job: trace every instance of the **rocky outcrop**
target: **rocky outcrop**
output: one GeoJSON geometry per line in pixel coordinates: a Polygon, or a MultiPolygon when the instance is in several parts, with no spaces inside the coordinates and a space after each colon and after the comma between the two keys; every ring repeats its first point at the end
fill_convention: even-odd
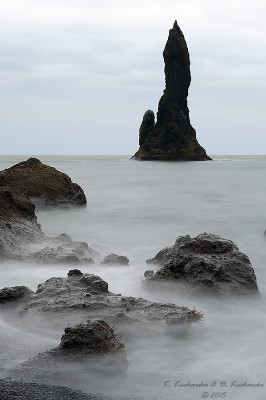
{"type": "Polygon", "coordinates": [[[19,300],[28,296],[33,293],[30,289],[24,286],[16,286],[12,287],[7,287],[0,290],[0,303],[4,303],[13,302],[17,300],[19,300]]]}
{"type": "Polygon", "coordinates": [[[142,351],[141,340],[154,340],[165,341],[165,334],[170,335],[175,339],[179,340],[189,333],[192,324],[201,321],[203,315],[194,309],[190,309],[172,304],[165,304],[153,302],[140,298],[122,296],[109,292],[108,285],[101,277],[91,274],[83,273],[77,269],[72,269],[68,273],[66,278],[58,278],[54,277],[39,285],[36,292],[20,298],[6,304],[1,304],[2,315],[11,314],[16,326],[35,326],[37,322],[43,332],[52,326],[53,332],[64,330],[60,345],[52,350],[45,351],[17,365],[11,363],[5,371],[5,376],[25,382],[34,382],[38,384],[60,385],[87,390],[94,392],[102,391],[109,392],[113,389],[117,389],[118,385],[126,376],[128,364],[124,343],[130,352],[138,346],[138,351],[142,351]],[[120,336],[119,332],[123,332],[123,343],[121,343],[120,336]]]}
{"type": "Polygon", "coordinates": [[[52,167],[46,165],[36,158],[29,158],[28,160],[19,163],[11,167],[0,172],[0,187],[9,190],[15,189],[15,190],[28,196],[34,204],[41,207],[54,206],[78,206],[86,204],[86,197],[81,187],[77,184],[72,182],[71,178],[66,174],[59,171],[52,167]]]}
{"type": "Polygon", "coordinates": [[[152,302],[141,298],[129,297],[123,296],[109,292],[108,287],[108,283],[100,277],[93,274],[83,273],[79,269],[69,270],[67,278],[57,277],[51,278],[39,285],[36,293],[32,293],[29,297],[21,299],[18,309],[20,317],[30,317],[31,313],[50,313],[51,319],[55,318],[63,323],[65,317],[67,322],[71,321],[76,323],[85,321],[89,318],[94,320],[100,317],[111,324],[115,324],[125,332],[130,335],[136,335],[142,331],[157,326],[158,329],[167,329],[171,324],[171,330],[176,334],[182,334],[187,333],[193,322],[199,322],[202,317],[201,313],[184,307],[180,307],[174,304],[165,304],[152,302]],[[132,332],[132,325],[134,325],[134,332],[132,332]]]}
{"type": "Polygon", "coordinates": [[[71,327],[66,328],[62,337],[60,345],[56,348],[39,354],[35,357],[24,362],[13,368],[8,371],[7,376],[31,382],[54,384],[67,383],[73,386],[74,381],[85,379],[89,382],[101,377],[108,375],[117,376],[126,376],[128,363],[124,344],[120,342],[121,335],[116,333],[112,327],[102,320],[91,321],[71,327]]]}
{"type": "Polygon", "coordinates": [[[173,28],[169,32],[169,36],[163,54],[165,65],[165,82],[166,86],[163,95],[160,100],[157,115],[157,120],[154,126],[154,115],[152,111],[148,110],[144,115],[139,134],[139,149],[133,158],[140,160],[192,160],[201,161],[210,159],[203,147],[200,146],[197,140],[195,130],[190,123],[189,110],[187,104],[188,90],[191,82],[190,67],[190,58],[185,39],[181,30],[175,21],[173,28]]]}
{"type": "Polygon", "coordinates": [[[98,259],[99,253],[83,242],[73,241],[68,235],[62,234],[53,238],[47,237],[43,232],[35,214],[35,206],[31,202],[27,196],[15,190],[0,189],[0,261],[12,260],[39,263],[57,263],[73,264],[92,263],[94,258],[98,259]]]}
{"type": "Polygon", "coordinates": [[[10,190],[0,189],[0,260],[13,259],[22,259],[28,252],[29,246],[34,244],[41,243],[45,240],[45,236],[42,231],[35,214],[35,207],[26,196],[14,190],[10,190]]]}
{"type": "Polygon", "coordinates": [[[126,256],[118,255],[113,253],[108,255],[102,260],[101,264],[114,265],[129,265],[129,260],[126,256]]]}
{"type": "Polygon", "coordinates": [[[183,289],[190,292],[211,293],[221,295],[259,295],[255,273],[249,259],[245,254],[241,253],[236,245],[230,240],[224,239],[217,235],[203,233],[194,238],[188,236],[179,236],[172,247],[168,247],[162,250],[152,259],[147,260],[147,264],[156,264],[163,267],[153,274],[150,270],[146,272],[146,282],[152,283],[159,282],[176,282],[181,283],[183,289]]]}
{"type": "Polygon", "coordinates": [[[93,264],[94,262],[92,258],[98,258],[99,254],[85,242],[74,241],[67,235],[63,234],[54,238],[50,238],[46,237],[46,240],[41,244],[41,248],[37,251],[31,252],[26,258],[31,262],[47,264],[93,264]],[[45,248],[43,246],[46,244],[45,248]]]}

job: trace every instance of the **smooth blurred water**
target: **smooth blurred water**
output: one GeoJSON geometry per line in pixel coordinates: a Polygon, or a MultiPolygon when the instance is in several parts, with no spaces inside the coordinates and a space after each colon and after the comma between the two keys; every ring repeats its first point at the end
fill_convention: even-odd
{"type": "MultiPolygon", "coordinates": [[[[108,281],[110,290],[127,295],[140,296],[163,302],[169,301],[190,307],[195,307],[205,313],[204,323],[193,328],[190,337],[181,343],[167,337],[155,345],[147,337],[147,342],[130,349],[129,359],[130,363],[127,390],[131,392],[193,400],[202,398],[202,392],[219,393],[227,391],[226,397],[232,399],[261,400],[266,398],[266,388],[229,388],[231,382],[235,380],[253,383],[262,382],[266,386],[265,341],[266,322],[265,315],[266,276],[265,267],[266,242],[262,236],[266,227],[266,195],[265,184],[266,156],[216,156],[213,162],[140,162],[129,160],[129,156],[39,156],[42,161],[66,173],[85,190],[88,202],[87,208],[38,211],[38,219],[46,235],[69,234],[73,239],[106,246],[106,253],[114,252],[128,256],[130,260],[130,267],[85,266],[82,271],[96,273],[108,281]],[[250,258],[256,273],[262,300],[257,302],[246,299],[237,300],[229,299],[219,300],[187,297],[174,292],[147,292],[142,284],[143,274],[147,267],[145,261],[165,246],[173,244],[177,236],[187,234],[195,236],[203,232],[214,233],[234,241],[250,258]],[[196,383],[203,380],[210,384],[214,380],[227,382],[227,387],[189,388],[172,387],[177,380],[196,383]],[[163,388],[163,383],[169,379],[171,388],[163,388]]],[[[1,267],[1,286],[24,284],[36,290],[37,284],[52,276],[64,276],[69,268],[65,266],[29,266],[10,265],[1,267]]],[[[6,168],[27,157],[1,156],[0,169],[6,168]]],[[[55,339],[52,334],[50,341],[55,339]]]]}

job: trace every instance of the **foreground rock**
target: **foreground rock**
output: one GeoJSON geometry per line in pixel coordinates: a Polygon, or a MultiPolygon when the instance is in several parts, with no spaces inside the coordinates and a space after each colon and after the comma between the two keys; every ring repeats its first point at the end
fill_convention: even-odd
{"type": "Polygon", "coordinates": [[[27,196],[15,190],[0,189],[0,261],[5,261],[9,260],[39,263],[58,263],[75,264],[90,263],[99,256],[98,252],[89,247],[87,243],[83,242],[73,241],[67,234],[62,234],[54,238],[47,237],[43,232],[35,214],[35,207],[31,202],[27,196]]]}
{"type": "Polygon", "coordinates": [[[211,160],[204,148],[200,146],[196,138],[196,133],[194,129],[190,124],[189,111],[187,103],[188,90],[191,82],[190,67],[190,58],[185,39],[181,30],[175,21],[173,28],[169,32],[169,36],[163,54],[165,65],[165,77],[166,87],[159,103],[157,117],[157,121],[154,125],[154,113],[150,110],[145,112],[139,133],[139,149],[133,158],[140,160],[194,160],[198,161],[207,160],[211,160]]]}
{"type": "Polygon", "coordinates": [[[27,195],[34,204],[42,207],[53,206],[78,206],[86,204],[86,197],[81,187],[77,184],[72,182],[71,178],[66,174],[59,171],[52,167],[46,165],[36,158],[30,158],[26,161],[24,161],[0,172],[0,187],[10,190],[14,189],[19,192],[27,195]]]}
{"type": "Polygon", "coordinates": [[[66,328],[62,337],[58,352],[69,353],[79,353],[84,354],[101,353],[121,353],[125,354],[125,348],[124,344],[120,342],[121,335],[115,333],[113,328],[104,321],[100,320],[92,321],[87,320],[87,323],[81,324],[74,327],[70,327],[66,328]]]}
{"type": "Polygon", "coordinates": [[[156,272],[150,270],[145,272],[146,282],[179,282],[186,291],[192,292],[213,293],[221,295],[233,294],[250,295],[256,295],[259,293],[255,274],[249,259],[245,254],[241,253],[236,245],[230,240],[224,239],[217,235],[203,233],[194,238],[187,235],[178,237],[174,245],[163,249],[152,259],[147,260],[147,264],[156,264],[163,267],[156,272]]]}
{"type": "MultiPolygon", "coordinates": [[[[23,332],[26,326],[29,333],[36,332],[36,325],[41,337],[52,328],[52,333],[66,329],[60,344],[56,349],[45,351],[27,361],[27,354],[15,364],[13,355],[12,363],[2,363],[7,376],[33,382],[51,384],[59,384],[87,391],[97,392],[116,393],[120,383],[124,381],[127,363],[124,347],[117,332],[123,332],[123,340],[129,352],[141,350],[147,339],[152,340],[155,347],[169,334],[175,339],[181,340],[183,336],[188,334],[192,324],[201,321],[202,316],[201,312],[172,304],[165,304],[148,301],[142,298],[128,297],[109,292],[108,283],[98,276],[91,274],[84,274],[76,268],[69,271],[67,278],[52,278],[39,285],[37,291],[7,304],[1,304],[1,315],[12,319],[15,332],[23,332]],[[78,325],[73,327],[64,329],[70,325],[78,325]],[[114,324],[118,330],[114,330],[114,324]]],[[[9,359],[11,349],[9,345],[2,353],[2,359],[9,359]]]]}
{"type": "Polygon", "coordinates": [[[91,321],[72,327],[65,328],[60,344],[57,348],[38,354],[37,356],[22,363],[8,371],[7,375],[14,378],[32,382],[51,384],[63,384],[67,381],[70,386],[77,384],[77,380],[87,382],[87,384],[93,383],[93,380],[110,375],[115,379],[115,377],[125,377],[127,372],[128,363],[124,344],[120,342],[121,335],[115,333],[114,329],[104,321],[100,320],[91,321]]]}
{"type": "Polygon", "coordinates": [[[6,379],[0,379],[0,395],[1,400],[67,400],[111,400],[110,396],[106,397],[100,394],[86,394],[78,390],[73,390],[69,388],[61,386],[52,386],[43,384],[31,383],[21,381],[17,381],[13,379],[8,378],[6,379]]]}
{"type": "Polygon", "coordinates": [[[109,323],[114,324],[123,330],[123,332],[131,337],[140,334],[145,330],[145,336],[150,326],[152,330],[156,325],[160,329],[164,330],[169,328],[174,334],[183,334],[188,332],[192,323],[201,321],[202,314],[186,307],[180,307],[174,304],[165,304],[153,302],[141,298],[129,297],[123,296],[109,292],[107,283],[101,277],[91,274],[83,274],[80,270],[74,269],[69,271],[67,278],[58,278],[54,277],[39,285],[36,293],[32,293],[28,296],[22,298],[14,304],[21,318],[31,319],[35,313],[49,313],[51,319],[55,317],[57,325],[60,329],[64,327],[66,323],[76,324],[85,321],[89,318],[96,319],[100,317],[109,323]]]}
{"type": "Polygon", "coordinates": [[[126,256],[118,255],[113,253],[108,255],[102,260],[101,264],[118,265],[129,265],[129,260],[126,256]]]}

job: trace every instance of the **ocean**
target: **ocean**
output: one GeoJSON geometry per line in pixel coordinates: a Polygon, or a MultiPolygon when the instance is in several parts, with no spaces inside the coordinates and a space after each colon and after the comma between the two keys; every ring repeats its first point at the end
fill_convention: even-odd
{"type": "MultiPolygon", "coordinates": [[[[167,337],[154,342],[148,336],[146,340],[131,346],[128,350],[129,367],[127,380],[116,388],[117,393],[187,400],[206,398],[222,398],[248,400],[261,400],[266,398],[266,359],[265,355],[266,309],[266,273],[265,268],[266,240],[263,236],[266,226],[266,195],[265,184],[266,156],[213,156],[213,162],[169,162],[133,161],[127,156],[38,156],[41,161],[67,174],[84,189],[88,203],[86,208],[37,210],[37,217],[45,234],[51,237],[65,232],[74,239],[102,246],[108,254],[112,252],[128,256],[131,265],[115,267],[99,265],[87,265],[82,268],[82,272],[96,273],[108,282],[110,291],[124,295],[142,297],[155,301],[176,303],[181,306],[194,307],[205,314],[202,324],[194,324],[188,337],[184,341],[167,337]],[[147,290],[143,284],[143,272],[149,268],[144,260],[152,257],[162,248],[173,244],[177,236],[188,234],[193,237],[204,232],[213,233],[234,241],[242,252],[248,255],[255,271],[261,296],[261,300],[227,298],[217,299],[188,296],[173,290],[159,292],[147,290]]],[[[57,346],[62,332],[37,327],[18,325],[0,312],[0,335],[6,344],[2,371],[11,364],[50,348],[57,346]],[[24,350],[13,350],[20,347],[19,342],[24,350]],[[14,340],[17,344],[11,351],[14,340]]],[[[1,286],[26,285],[35,291],[38,284],[53,276],[65,276],[70,266],[46,265],[4,264],[0,264],[1,286]]],[[[0,170],[28,158],[24,156],[0,156],[0,170]]],[[[90,387],[80,389],[89,391],[90,387]]],[[[99,383],[98,392],[102,391],[99,383]]]]}

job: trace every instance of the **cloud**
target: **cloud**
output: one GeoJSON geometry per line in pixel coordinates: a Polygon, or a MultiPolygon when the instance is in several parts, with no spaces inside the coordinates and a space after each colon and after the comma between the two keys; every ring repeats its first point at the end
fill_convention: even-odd
{"type": "Polygon", "coordinates": [[[252,127],[251,120],[256,120],[256,131],[260,132],[266,122],[262,109],[266,79],[266,38],[264,24],[266,5],[264,1],[230,0],[215,2],[208,0],[151,0],[141,1],[119,0],[21,0],[0,0],[0,33],[2,39],[0,45],[0,101],[3,111],[1,118],[2,133],[21,139],[2,144],[2,152],[15,153],[31,151],[57,154],[76,153],[135,153],[138,140],[138,129],[144,111],[149,108],[156,110],[158,102],[164,88],[164,81],[162,53],[170,28],[176,18],[186,38],[191,57],[192,82],[189,99],[191,118],[200,138],[200,142],[211,153],[220,153],[221,141],[225,144],[222,152],[235,153],[261,152],[265,143],[259,134],[250,147],[246,144],[252,127]],[[236,129],[241,118],[241,132],[236,129]],[[75,146],[71,141],[74,135],[76,139],[75,146]],[[232,134],[235,139],[232,148],[232,134]],[[53,137],[53,147],[49,139],[53,137]],[[229,114],[232,128],[228,122],[229,114]]]}

